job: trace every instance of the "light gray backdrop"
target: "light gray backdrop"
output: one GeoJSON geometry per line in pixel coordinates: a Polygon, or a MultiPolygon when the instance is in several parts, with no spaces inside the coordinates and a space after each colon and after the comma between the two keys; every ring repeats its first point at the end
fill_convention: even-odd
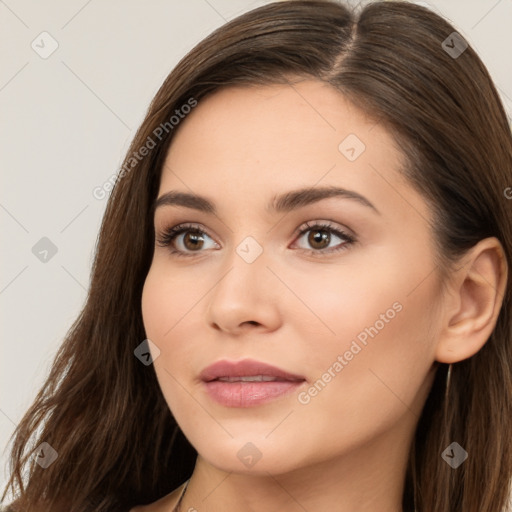
{"type": "MultiPolygon", "coordinates": [[[[186,1],[84,0],[33,2],[26,0],[0,0],[0,123],[1,167],[0,210],[2,261],[0,287],[2,349],[0,363],[0,450],[4,450],[9,437],[41,385],[59,345],[84,302],[97,235],[107,199],[96,199],[91,192],[117,171],[149,103],[165,77],[182,56],[210,32],[238,14],[269,2],[242,0],[190,0],[186,1]]],[[[512,112],[512,0],[431,0],[430,6],[444,14],[479,53],[497,84],[510,116],[512,112]]],[[[0,460],[0,485],[4,488],[6,455],[4,451],[0,460]]]]}

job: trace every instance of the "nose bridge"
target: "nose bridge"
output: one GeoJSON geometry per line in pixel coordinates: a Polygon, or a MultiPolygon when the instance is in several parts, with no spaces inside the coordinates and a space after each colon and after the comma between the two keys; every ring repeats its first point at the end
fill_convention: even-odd
{"type": "Polygon", "coordinates": [[[227,266],[230,270],[224,279],[231,289],[232,288],[231,292],[238,291],[242,288],[245,294],[254,291],[254,287],[260,284],[264,284],[267,279],[266,274],[270,274],[267,268],[269,251],[264,249],[263,244],[258,241],[255,236],[247,235],[238,243],[233,245],[232,249],[227,256],[227,266]],[[251,288],[249,291],[247,287],[251,288]]]}
{"type": "MultiPolygon", "coordinates": [[[[209,301],[209,313],[211,321],[226,330],[236,329],[241,323],[255,321],[268,326],[276,320],[271,312],[275,303],[271,295],[277,292],[276,283],[272,284],[271,280],[275,278],[266,266],[271,266],[269,258],[270,254],[254,236],[250,235],[243,236],[242,240],[232,246],[230,251],[225,254],[222,276],[212,291],[209,301]]],[[[234,239],[238,236],[234,233],[234,239]]]]}
{"type": "MultiPolygon", "coordinates": [[[[273,232],[268,233],[268,227],[258,208],[262,208],[256,203],[244,202],[231,202],[233,209],[237,214],[229,224],[230,232],[229,236],[230,240],[227,246],[230,248],[225,255],[226,263],[231,269],[234,265],[237,271],[252,273],[255,271],[268,271],[262,261],[268,261],[268,254],[270,238],[273,232]]],[[[250,195],[249,191],[245,192],[250,195]]]]}

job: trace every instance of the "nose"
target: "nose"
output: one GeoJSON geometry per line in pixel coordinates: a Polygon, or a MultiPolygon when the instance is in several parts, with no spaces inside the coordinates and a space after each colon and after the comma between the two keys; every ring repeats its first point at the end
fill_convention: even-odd
{"type": "Polygon", "coordinates": [[[243,250],[248,247],[241,244],[226,260],[225,270],[217,281],[208,297],[207,321],[216,329],[232,334],[240,334],[248,330],[257,328],[263,331],[272,331],[278,327],[280,320],[278,296],[283,293],[283,286],[273,271],[269,268],[272,264],[265,250],[252,261],[243,250]]]}

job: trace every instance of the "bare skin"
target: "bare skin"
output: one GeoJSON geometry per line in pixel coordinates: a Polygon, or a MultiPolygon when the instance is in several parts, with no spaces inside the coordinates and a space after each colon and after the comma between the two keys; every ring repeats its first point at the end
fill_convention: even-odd
{"type": "MultiPolygon", "coordinates": [[[[407,458],[417,422],[440,362],[451,363],[471,357],[484,345],[495,326],[508,274],[501,244],[494,238],[483,240],[466,254],[444,289],[436,265],[427,202],[400,176],[401,152],[383,126],[363,114],[327,84],[306,80],[292,86],[226,88],[203,100],[181,124],[165,161],[158,197],[172,190],[203,195],[216,204],[217,215],[167,204],[156,209],[154,224],[157,238],[168,228],[187,222],[204,231],[200,243],[190,244],[190,232],[178,235],[169,247],[157,245],[143,291],[142,310],[147,337],[160,349],[154,367],[162,392],[177,422],[199,454],[180,510],[205,512],[336,510],[342,512],[400,512],[407,458]],[[305,377],[305,382],[294,392],[254,408],[227,407],[211,399],[198,375],[204,367],[220,359],[238,360],[246,358],[257,359],[305,377]],[[339,186],[364,196],[375,208],[352,198],[331,197],[288,212],[273,213],[265,208],[272,197],[299,187],[339,186]],[[235,250],[250,235],[264,251],[250,264],[235,250]],[[249,468],[238,454],[249,442],[260,459],[249,468]],[[313,227],[324,222],[356,239],[351,243],[333,232],[313,227]],[[313,245],[315,233],[325,233],[325,246],[313,245]],[[374,333],[354,348],[365,331],[374,333]],[[315,392],[313,388],[320,378],[325,385],[315,392]],[[299,236],[306,223],[314,228],[299,236]],[[190,256],[172,255],[171,248],[190,256]]],[[[161,500],[131,512],[171,512],[182,487],[161,500]]]]}

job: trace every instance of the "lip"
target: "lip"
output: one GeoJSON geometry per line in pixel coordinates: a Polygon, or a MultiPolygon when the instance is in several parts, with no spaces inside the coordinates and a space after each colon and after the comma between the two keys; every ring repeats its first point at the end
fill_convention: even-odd
{"type": "Polygon", "coordinates": [[[303,376],[291,373],[279,368],[260,361],[249,359],[238,361],[220,360],[202,370],[200,374],[201,379],[209,396],[218,403],[227,407],[251,407],[263,404],[276,399],[294,391],[306,381],[303,376]],[[258,375],[276,378],[272,381],[256,381],[246,382],[242,381],[230,382],[222,381],[216,379],[254,376],[258,375]]]}
{"type": "Polygon", "coordinates": [[[238,361],[220,360],[205,368],[201,371],[200,376],[201,380],[208,382],[223,377],[239,377],[261,375],[278,378],[280,380],[290,381],[305,380],[303,376],[291,373],[263,362],[251,359],[246,359],[238,361]]]}

